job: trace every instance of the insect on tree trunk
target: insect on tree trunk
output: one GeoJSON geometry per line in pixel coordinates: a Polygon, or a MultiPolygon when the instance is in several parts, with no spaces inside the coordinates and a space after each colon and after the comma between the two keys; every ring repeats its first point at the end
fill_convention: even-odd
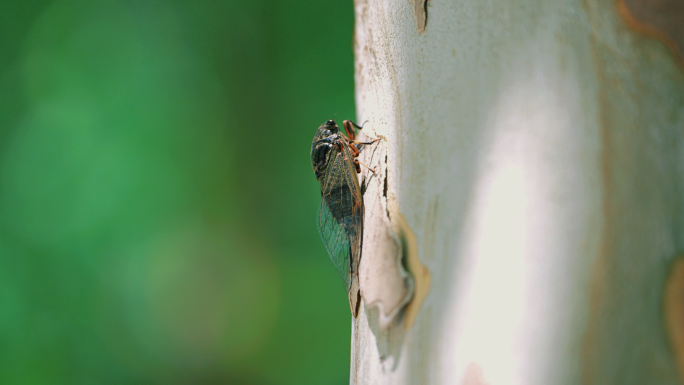
{"type": "Polygon", "coordinates": [[[368,121],[364,133],[383,140],[362,153],[362,159],[377,169],[375,176],[365,171],[362,189],[366,208],[360,278],[362,302],[359,317],[353,320],[351,384],[681,384],[684,377],[684,229],[684,34],[684,7],[681,2],[633,0],[534,0],[530,1],[356,0],[355,50],[357,121],[368,121]]]}

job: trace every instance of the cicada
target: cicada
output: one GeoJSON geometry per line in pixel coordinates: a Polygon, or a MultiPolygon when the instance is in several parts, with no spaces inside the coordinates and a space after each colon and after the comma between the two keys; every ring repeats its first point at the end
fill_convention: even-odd
{"type": "Polygon", "coordinates": [[[356,141],[354,128],[363,128],[348,120],[342,123],[347,136],[343,135],[334,120],[329,120],[318,128],[312,142],[311,153],[312,168],[321,187],[321,202],[318,214],[318,230],[332,262],[342,279],[348,292],[350,308],[353,316],[357,317],[360,300],[358,270],[361,259],[361,244],[363,232],[363,222],[364,210],[363,199],[356,174],[361,172],[361,162],[357,159],[362,148],[379,140],[364,142],[356,141]]]}

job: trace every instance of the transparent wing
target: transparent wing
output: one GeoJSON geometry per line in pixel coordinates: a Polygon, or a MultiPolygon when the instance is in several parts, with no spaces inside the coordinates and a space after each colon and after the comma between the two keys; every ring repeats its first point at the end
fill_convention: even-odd
{"type": "Polygon", "coordinates": [[[325,176],[321,181],[321,191],[322,199],[318,215],[318,229],[331,260],[341,277],[347,289],[349,289],[353,275],[357,272],[360,256],[360,245],[362,233],[363,205],[350,150],[344,145],[343,152],[338,149],[335,154],[331,154],[325,176]]]}
{"type": "Polygon", "coordinates": [[[330,210],[324,198],[319,208],[318,219],[318,225],[319,233],[333,264],[344,283],[345,289],[349,289],[351,282],[351,271],[350,267],[351,259],[351,242],[344,228],[338,224],[330,210]]]}

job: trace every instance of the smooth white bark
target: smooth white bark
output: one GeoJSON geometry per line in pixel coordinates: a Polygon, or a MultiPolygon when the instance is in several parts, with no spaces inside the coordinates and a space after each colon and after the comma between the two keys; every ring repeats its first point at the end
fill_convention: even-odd
{"type": "MultiPolygon", "coordinates": [[[[663,292],[670,264],[684,249],[684,72],[667,46],[631,30],[618,15],[613,1],[430,1],[425,33],[417,32],[413,3],[406,0],[356,0],[355,50],[358,121],[369,120],[367,134],[385,139],[372,162],[381,166],[382,176],[370,182],[366,202],[379,201],[381,209],[367,208],[367,226],[378,215],[396,230],[399,212],[415,235],[418,256],[433,277],[428,294],[407,331],[401,314],[388,326],[382,309],[368,309],[366,300],[353,327],[351,384],[681,384],[675,357],[678,347],[671,342],[663,320],[663,292]],[[385,196],[379,183],[388,178],[385,196]]],[[[362,265],[385,253],[389,243],[366,237],[363,244],[362,265]]],[[[362,286],[384,281],[382,270],[362,274],[362,286]]]]}

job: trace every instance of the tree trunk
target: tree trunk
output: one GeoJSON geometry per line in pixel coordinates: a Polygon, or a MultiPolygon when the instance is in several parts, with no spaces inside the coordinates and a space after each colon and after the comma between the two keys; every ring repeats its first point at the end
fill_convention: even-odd
{"type": "Polygon", "coordinates": [[[364,176],[366,215],[360,276],[363,305],[353,324],[351,384],[681,384],[684,371],[684,270],[678,257],[684,250],[684,80],[681,56],[684,20],[682,3],[673,2],[664,14],[650,13],[649,2],[601,0],[464,1],[356,0],[356,101],[359,121],[368,121],[365,134],[384,139],[361,154],[378,172],[364,176]]]}

